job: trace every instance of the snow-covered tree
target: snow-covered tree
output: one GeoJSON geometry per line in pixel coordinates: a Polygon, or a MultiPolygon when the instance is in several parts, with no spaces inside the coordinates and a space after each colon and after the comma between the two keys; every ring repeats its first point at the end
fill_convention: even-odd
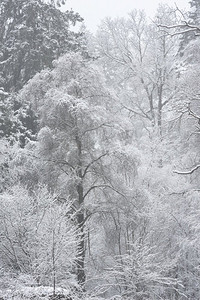
{"type": "Polygon", "coordinates": [[[72,221],[73,217],[71,200],[64,203],[60,203],[57,195],[50,194],[46,188],[40,188],[32,193],[20,186],[16,186],[1,195],[0,200],[1,204],[0,217],[1,228],[0,233],[1,237],[0,244],[0,251],[2,266],[5,270],[11,270],[27,275],[31,275],[35,284],[52,285],[55,293],[57,284],[68,286],[74,281],[72,273],[74,272],[75,263],[77,255],[78,232],[72,221]]]}
{"type": "MultiPolygon", "coordinates": [[[[3,0],[0,4],[0,74],[0,80],[1,96],[8,92],[15,92],[22,88],[24,84],[38,72],[45,68],[52,68],[52,61],[68,51],[76,51],[81,48],[84,52],[84,46],[82,46],[83,34],[73,32],[71,27],[83,20],[78,13],[72,11],[62,12],[55,6],[63,1],[53,1],[47,3],[41,0],[28,1],[28,0],[13,1],[9,0],[3,0]]],[[[0,99],[1,106],[3,106],[3,113],[8,116],[1,121],[1,134],[11,139],[14,134],[22,148],[30,138],[34,140],[37,132],[37,116],[31,108],[29,103],[27,102],[25,107],[21,106],[13,94],[9,99],[9,106],[5,107],[4,101],[0,99]],[[14,114],[17,124],[13,119],[14,114]]]]}
{"type": "MultiPolygon", "coordinates": [[[[105,71],[108,75],[110,81],[115,84],[121,96],[122,107],[137,117],[140,121],[140,127],[144,125],[144,120],[147,127],[156,126],[162,131],[162,116],[168,103],[174,98],[176,91],[176,69],[177,67],[175,59],[178,49],[177,38],[164,36],[157,26],[153,24],[148,24],[144,12],[135,10],[130,13],[128,18],[118,19],[115,20],[107,19],[103,21],[98,33],[97,38],[99,46],[99,52],[102,57],[102,62],[105,66],[105,71]]],[[[160,19],[168,19],[168,21],[175,17],[168,6],[161,6],[158,11],[158,15],[160,19]]]]}
{"type": "Polygon", "coordinates": [[[62,54],[70,50],[76,50],[81,47],[78,43],[79,34],[71,31],[70,25],[83,20],[78,14],[73,12],[74,11],[63,12],[51,5],[43,3],[41,0],[30,1],[26,0],[15,1],[7,0],[2,0],[0,6],[0,42],[1,48],[0,63],[0,86],[4,87],[5,91],[17,91],[31,78],[39,71],[46,67],[52,67],[52,61],[57,58],[62,54]]]}
{"type": "Polygon", "coordinates": [[[86,251],[84,237],[85,233],[85,222],[87,218],[86,209],[87,199],[93,199],[95,189],[103,189],[112,188],[110,184],[103,175],[102,162],[109,153],[111,146],[110,142],[119,130],[123,131],[119,125],[114,124],[114,117],[110,112],[116,112],[117,107],[112,111],[114,100],[111,92],[107,89],[102,75],[94,63],[82,58],[80,54],[75,54],[71,53],[64,56],[54,63],[54,69],[51,71],[44,71],[34,77],[22,91],[20,97],[22,101],[31,101],[33,109],[38,112],[40,121],[39,128],[38,141],[36,144],[37,149],[34,155],[38,156],[42,169],[41,180],[48,184],[50,189],[59,191],[63,198],[68,197],[75,200],[75,209],[77,212],[77,221],[79,228],[82,233],[82,239],[79,246],[80,254],[78,258],[77,268],[78,282],[84,284],[85,280],[84,260],[86,251]]]}

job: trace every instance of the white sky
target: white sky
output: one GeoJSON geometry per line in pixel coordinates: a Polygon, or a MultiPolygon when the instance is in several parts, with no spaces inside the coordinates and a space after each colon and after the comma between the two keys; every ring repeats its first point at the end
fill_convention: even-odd
{"type": "Polygon", "coordinates": [[[166,3],[173,7],[175,2],[180,9],[189,8],[189,3],[188,5],[189,0],[67,0],[66,9],[70,10],[72,8],[76,12],[77,12],[84,18],[86,27],[92,32],[95,32],[102,19],[109,16],[113,18],[117,17],[126,16],[129,12],[135,8],[140,9],[144,9],[149,17],[153,17],[157,8],[159,3],[166,3]]]}

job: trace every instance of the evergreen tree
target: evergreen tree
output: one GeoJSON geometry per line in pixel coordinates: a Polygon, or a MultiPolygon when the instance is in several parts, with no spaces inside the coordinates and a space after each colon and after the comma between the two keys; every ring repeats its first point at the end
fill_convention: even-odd
{"type": "Polygon", "coordinates": [[[68,51],[76,51],[80,46],[79,40],[78,38],[80,34],[72,32],[70,29],[70,24],[74,24],[83,20],[80,16],[72,11],[62,12],[53,5],[43,3],[41,0],[32,0],[34,1],[22,0],[17,1],[11,0],[2,0],[0,6],[0,85],[8,92],[17,91],[22,88],[24,84],[38,72],[47,67],[52,67],[52,61],[57,58],[62,54],[68,51]]]}
{"type": "Polygon", "coordinates": [[[0,4],[0,85],[2,92],[0,96],[0,105],[2,108],[2,113],[0,119],[0,136],[12,139],[13,135],[19,140],[21,147],[24,147],[27,138],[32,140],[37,132],[37,117],[28,102],[24,105],[16,101],[16,96],[9,97],[9,105],[5,104],[5,95],[11,93],[18,92],[35,74],[43,69],[52,67],[52,61],[64,53],[70,51],[75,51],[80,50],[81,46],[82,33],[76,33],[70,30],[70,26],[82,21],[83,20],[78,13],[72,11],[62,12],[56,7],[65,3],[63,1],[21,0],[17,1],[11,0],[2,0],[0,4]],[[12,116],[15,116],[15,123],[12,116]]]}
{"type": "Polygon", "coordinates": [[[188,14],[189,18],[189,19],[186,25],[185,31],[182,35],[181,41],[180,44],[180,54],[183,55],[185,47],[193,40],[195,40],[199,34],[198,29],[193,28],[191,27],[190,29],[190,26],[195,26],[195,27],[200,25],[200,1],[198,0],[192,0],[188,3],[190,3],[190,10],[188,14]]]}

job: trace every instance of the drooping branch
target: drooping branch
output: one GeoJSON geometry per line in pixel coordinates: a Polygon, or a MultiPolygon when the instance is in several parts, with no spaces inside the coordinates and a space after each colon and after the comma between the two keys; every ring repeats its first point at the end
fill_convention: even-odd
{"type": "Polygon", "coordinates": [[[101,184],[103,185],[94,185],[88,189],[86,193],[84,194],[83,199],[85,199],[88,194],[94,189],[99,188],[110,188],[110,186],[105,184],[101,184]]]}
{"type": "Polygon", "coordinates": [[[85,199],[88,194],[93,190],[97,188],[107,188],[112,190],[113,191],[126,199],[126,196],[115,188],[116,187],[112,187],[114,186],[110,183],[111,184],[106,184],[94,185],[90,187],[84,195],[83,198],[85,199]]]}

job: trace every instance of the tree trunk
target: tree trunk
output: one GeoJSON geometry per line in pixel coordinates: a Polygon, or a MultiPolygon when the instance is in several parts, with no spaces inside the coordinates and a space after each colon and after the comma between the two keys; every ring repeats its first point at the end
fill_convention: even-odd
{"type": "Polygon", "coordinates": [[[163,90],[163,86],[161,83],[161,85],[158,89],[158,111],[157,115],[158,121],[157,119],[158,124],[157,122],[158,125],[159,135],[162,136],[162,98],[163,90]]]}
{"type": "Polygon", "coordinates": [[[77,276],[79,284],[84,288],[85,280],[84,259],[85,261],[85,243],[84,224],[84,211],[82,206],[83,206],[84,199],[83,194],[83,190],[82,181],[77,187],[78,197],[79,207],[80,211],[79,211],[77,219],[78,223],[78,226],[80,230],[80,241],[78,246],[79,250],[79,252],[77,262],[77,276]]]}
{"type": "Polygon", "coordinates": [[[84,267],[85,255],[85,243],[84,222],[84,211],[83,207],[84,201],[83,184],[82,167],[82,147],[80,138],[76,135],[76,141],[78,153],[78,163],[77,174],[79,182],[76,187],[78,195],[78,203],[79,207],[78,208],[79,210],[77,218],[78,226],[80,230],[80,241],[78,247],[79,252],[77,260],[77,276],[78,282],[82,287],[84,290],[85,280],[86,279],[84,267]]]}

